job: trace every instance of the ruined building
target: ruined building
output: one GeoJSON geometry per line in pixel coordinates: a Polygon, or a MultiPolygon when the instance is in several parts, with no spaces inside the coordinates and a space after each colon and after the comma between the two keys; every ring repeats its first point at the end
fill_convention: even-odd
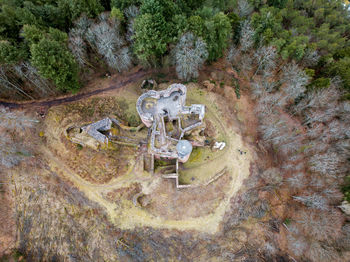
{"type": "Polygon", "coordinates": [[[174,172],[169,174],[163,175],[163,177],[176,179],[176,184],[177,188],[187,187],[190,185],[179,185],[179,163],[183,163],[188,160],[192,152],[193,146],[204,146],[203,138],[200,134],[204,127],[203,119],[205,114],[205,106],[200,104],[185,105],[186,101],[187,87],[181,84],[172,84],[165,90],[157,91],[151,90],[141,95],[136,102],[136,109],[142,121],[148,128],[148,136],[137,142],[134,137],[128,135],[127,128],[120,123],[117,119],[111,117],[107,117],[99,121],[79,127],[75,126],[69,127],[66,131],[66,137],[75,143],[93,148],[98,150],[103,146],[107,146],[109,142],[126,145],[138,146],[140,152],[147,161],[149,169],[144,167],[146,171],[154,172],[154,158],[161,159],[175,160],[176,164],[174,172]],[[114,136],[111,132],[112,128],[118,128],[125,131],[123,136],[114,136]]]}
{"type": "Polygon", "coordinates": [[[142,121],[150,129],[149,154],[161,158],[176,159],[180,162],[186,162],[192,151],[192,143],[183,137],[192,130],[202,125],[205,112],[205,105],[195,104],[189,106],[185,106],[187,89],[183,84],[171,84],[168,89],[160,91],[151,90],[141,95],[137,101],[136,107],[142,121]]]}

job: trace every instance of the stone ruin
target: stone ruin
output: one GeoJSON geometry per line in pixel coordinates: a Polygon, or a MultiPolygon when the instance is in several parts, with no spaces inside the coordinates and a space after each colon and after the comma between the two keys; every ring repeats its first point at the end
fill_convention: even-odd
{"type": "MultiPolygon", "coordinates": [[[[181,84],[172,84],[165,90],[157,91],[151,90],[141,95],[136,102],[136,109],[144,125],[149,128],[147,140],[147,153],[150,158],[150,171],[154,174],[154,158],[161,159],[176,160],[176,165],[175,172],[162,176],[166,178],[175,178],[177,188],[187,187],[190,185],[179,185],[178,175],[179,163],[183,163],[188,160],[192,152],[193,146],[200,146],[204,144],[197,141],[192,141],[185,139],[185,136],[189,136],[192,132],[197,134],[204,129],[204,125],[203,121],[205,114],[205,106],[200,104],[185,105],[186,101],[187,87],[181,84]]],[[[112,129],[112,125],[123,128],[122,124],[116,119],[107,117],[99,121],[79,127],[71,127],[66,130],[66,136],[73,142],[85,146],[89,146],[95,149],[99,149],[101,145],[106,146],[113,137],[109,131],[112,129]]]]}
{"type": "Polygon", "coordinates": [[[136,103],[136,107],[142,121],[151,131],[149,145],[149,153],[158,157],[170,159],[177,159],[181,162],[186,162],[188,159],[192,151],[192,144],[183,138],[186,133],[202,125],[205,112],[205,105],[196,104],[189,106],[185,106],[187,89],[183,84],[172,84],[167,90],[157,91],[152,90],[147,92],[140,96],[136,103]]]}
{"type": "Polygon", "coordinates": [[[179,162],[183,163],[187,161],[192,151],[194,143],[183,138],[194,129],[200,129],[203,125],[203,120],[205,113],[205,106],[200,104],[193,104],[189,106],[185,105],[186,101],[187,87],[181,84],[172,84],[166,90],[158,91],[151,90],[141,95],[137,101],[136,105],[137,111],[142,121],[150,129],[148,153],[152,156],[151,170],[154,172],[154,157],[166,159],[176,159],[176,172],[173,174],[169,174],[163,177],[176,178],[177,187],[185,187],[185,185],[179,185],[178,180],[178,170],[179,162]]]}

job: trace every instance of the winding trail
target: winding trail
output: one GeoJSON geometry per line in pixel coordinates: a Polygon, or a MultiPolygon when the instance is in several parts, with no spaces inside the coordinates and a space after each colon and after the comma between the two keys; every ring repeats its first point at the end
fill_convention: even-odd
{"type": "Polygon", "coordinates": [[[79,93],[75,95],[55,98],[50,100],[26,102],[8,102],[0,101],[0,106],[4,106],[13,109],[23,109],[33,107],[49,107],[59,105],[65,103],[77,101],[83,99],[105,92],[121,88],[129,84],[142,79],[146,76],[154,72],[151,68],[150,70],[145,70],[141,68],[137,71],[128,75],[122,76],[127,79],[121,81],[118,79],[113,80],[113,83],[109,87],[101,89],[97,89],[87,92],[83,93],[79,93]]]}

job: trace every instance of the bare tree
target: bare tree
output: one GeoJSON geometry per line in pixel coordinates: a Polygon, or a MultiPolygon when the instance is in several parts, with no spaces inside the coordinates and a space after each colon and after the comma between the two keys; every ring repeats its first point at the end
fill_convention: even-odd
{"type": "Polygon", "coordinates": [[[277,52],[275,47],[271,46],[263,46],[259,48],[258,48],[254,54],[254,57],[257,63],[257,68],[253,76],[255,76],[260,70],[269,71],[274,70],[275,66],[276,66],[276,62],[275,60],[277,56],[277,52]]]}
{"type": "Polygon", "coordinates": [[[345,101],[341,102],[338,108],[339,108],[339,111],[341,119],[342,119],[346,122],[349,123],[350,121],[350,102],[348,101],[345,101]]]}
{"type": "Polygon", "coordinates": [[[307,186],[306,181],[305,174],[303,172],[299,172],[297,173],[293,173],[291,177],[287,178],[286,181],[291,188],[294,188],[299,189],[303,188],[307,186]]]}
{"type": "Polygon", "coordinates": [[[328,205],[328,201],[324,196],[314,193],[310,195],[307,195],[293,196],[293,199],[303,204],[308,207],[317,209],[322,210],[327,210],[329,209],[328,205]]]}
{"type": "Polygon", "coordinates": [[[247,0],[238,0],[237,4],[237,8],[238,8],[237,12],[240,17],[245,17],[251,14],[253,10],[253,8],[247,0]]]}
{"type": "Polygon", "coordinates": [[[345,171],[346,171],[345,160],[338,154],[334,152],[326,152],[328,153],[321,154],[317,154],[311,157],[309,161],[309,167],[311,171],[317,172],[323,175],[332,177],[336,178],[337,177],[345,171]]]}
{"type": "Polygon", "coordinates": [[[133,38],[132,37],[134,34],[134,21],[136,17],[139,13],[139,9],[135,6],[134,5],[127,7],[124,11],[125,15],[127,18],[127,23],[126,30],[127,28],[126,35],[126,40],[129,42],[133,42],[133,38]]]}
{"type": "Polygon", "coordinates": [[[254,42],[254,36],[255,32],[252,28],[250,22],[247,20],[246,20],[242,23],[241,27],[240,44],[240,50],[244,52],[248,51],[253,46],[254,42]]]}
{"type": "Polygon", "coordinates": [[[308,258],[313,262],[335,262],[339,261],[340,262],[340,258],[336,250],[331,246],[330,245],[321,243],[317,241],[313,241],[310,245],[309,248],[306,253],[307,258],[308,258]]]}
{"type": "Polygon", "coordinates": [[[316,66],[320,58],[320,55],[319,55],[317,50],[315,50],[307,49],[305,54],[301,62],[305,67],[311,67],[316,66]]]}
{"type": "Polygon", "coordinates": [[[329,138],[329,139],[334,141],[336,140],[340,140],[350,137],[350,126],[349,122],[340,121],[336,119],[335,119],[328,123],[328,130],[327,134],[329,138]]]}
{"type": "Polygon", "coordinates": [[[340,211],[333,209],[328,210],[330,211],[324,211],[316,210],[318,211],[308,210],[302,210],[297,216],[299,217],[296,221],[301,228],[304,232],[304,234],[309,236],[317,240],[324,241],[330,241],[337,238],[341,234],[341,230],[344,220],[344,219],[340,211]]]}
{"type": "Polygon", "coordinates": [[[291,234],[288,234],[287,237],[287,246],[289,251],[296,257],[301,257],[307,249],[308,247],[308,243],[304,237],[299,235],[300,236],[295,236],[291,234]]]}
{"type": "Polygon", "coordinates": [[[92,23],[92,20],[88,18],[85,14],[81,14],[83,15],[75,21],[74,24],[74,28],[77,30],[81,31],[81,35],[84,36],[86,33],[88,29],[92,23]]]}
{"type": "Polygon", "coordinates": [[[279,148],[282,154],[287,155],[295,154],[301,149],[303,145],[302,142],[304,138],[304,135],[300,133],[291,133],[288,138],[285,142],[279,145],[279,148]]]}
{"type": "Polygon", "coordinates": [[[246,53],[247,54],[242,54],[241,57],[239,67],[243,75],[247,78],[249,76],[251,69],[252,71],[253,63],[253,59],[250,54],[246,53]]]}
{"type": "Polygon", "coordinates": [[[83,38],[84,34],[82,30],[77,29],[73,28],[69,33],[69,42],[68,46],[76,60],[80,66],[83,66],[87,64],[87,58],[86,45],[83,38]]]}
{"type": "Polygon", "coordinates": [[[16,144],[12,141],[11,137],[7,134],[2,134],[2,136],[0,136],[0,166],[3,166],[7,168],[10,168],[18,164],[23,158],[23,154],[20,153],[21,151],[16,144]]]}
{"type": "Polygon", "coordinates": [[[22,89],[19,83],[14,79],[10,79],[10,77],[11,73],[9,69],[4,66],[0,66],[0,93],[3,89],[4,91],[6,90],[14,92],[22,96],[23,97],[31,99],[35,99],[34,98],[22,89]]]}
{"type": "Polygon", "coordinates": [[[303,70],[298,67],[295,63],[290,63],[288,64],[282,68],[282,75],[281,79],[286,85],[284,89],[283,90],[285,94],[292,103],[293,101],[303,93],[305,92],[305,87],[307,84],[309,80],[309,78],[303,70]]]}
{"type": "Polygon", "coordinates": [[[263,119],[261,124],[259,128],[262,134],[265,141],[275,141],[276,143],[276,139],[282,140],[281,139],[283,138],[280,136],[284,136],[287,132],[286,124],[284,120],[278,117],[278,115],[270,115],[270,117],[268,118],[263,119]]]}
{"type": "Polygon", "coordinates": [[[227,57],[227,61],[233,64],[233,65],[237,65],[238,59],[239,56],[241,52],[240,51],[237,47],[236,45],[232,45],[229,50],[227,57]]]}
{"type": "Polygon", "coordinates": [[[346,224],[342,227],[342,234],[337,240],[337,244],[339,247],[348,251],[350,251],[350,223],[346,224]]]}
{"type": "Polygon", "coordinates": [[[264,119],[272,118],[276,118],[276,114],[280,113],[279,110],[285,106],[285,100],[282,94],[278,92],[274,93],[269,93],[262,89],[259,100],[258,99],[258,104],[255,110],[255,111],[259,116],[259,118],[264,119]],[[275,116],[271,115],[274,114],[275,116]]]}
{"type": "Polygon", "coordinates": [[[273,92],[276,86],[276,83],[274,82],[272,82],[265,80],[262,81],[254,82],[251,84],[252,90],[254,97],[254,98],[258,98],[265,94],[265,92],[269,93],[273,92]]]}
{"type": "Polygon", "coordinates": [[[261,178],[263,178],[265,183],[268,184],[279,185],[281,184],[283,179],[279,169],[277,168],[270,168],[261,173],[261,178]]]}
{"type": "Polygon", "coordinates": [[[305,167],[304,163],[302,162],[301,162],[297,164],[289,162],[285,163],[287,164],[282,165],[282,167],[283,169],[296,172],[297,171],[302,171],[305,167]]]}
{"type": "Polygon", "coordinates": [[[103,14],[99,15],[100,22],[92,24],[87,31],[86,38],[92,47],[94,47],[97,51],[97,52],[103,56],[106,62],[110,67],[119,71],[120,72],[128,69],[131,65],[131,59],[128,47],[125,46],[125,42],[123,38],[120,33],[119,25],[119,21],[113,19],[109,21],[107,16],[103,14]]]}
{"type": "Polygon", "coordinates": [[[173,55],[174,63],[176,66],[176,71],[179,78],[187,81],[193,78],[198,78],[198,72],[200,68],[204,63],[208,56],[208,53],[205,42],[200,38],[196,38],[192,33],[185,33],[181,38],[173,51],[173,55]]]}
{"type": "Polygon", "coordinates": [[[329,145],[328,144],[321,141],[315,140],[307,144],[305,150],[303,151],[307,154],[313,155],[317,154],[321,154],[325,152],[326,152],[329,147],[329,145]]]}
{"type": "Polygon", "coordinates": [[[308,125],[317,122],[327,122],[331,120],[336,116],[338,111],[337,107],[328,107],[330,108],[322,109],[322,108],[314,110],[310,110],[305,113],[305,119],[303,124],[306,125],[308,125]]]}
{"type": "Polygon", "coordinates": [[[21,144],[14,142],[14,136],[9,134],[11,133],[7,131],[13,131],[16,129],[24,129],[32,126],[38,121],[34,119],[27,117],[23,112],[17,111],[18,112],[11,111],[4,107],[0,107],[0,126],[1,130],[0,143],[0,166],[3,166],[7,168],[10,168],[16,165],[27,155],[30,153],[22,147],[21,144]]]}
{"type": "Polygon", "coordinates": [[[295,106],[294,107],[294,111],[298,113],[300,113],[307,109],[314,109],[312,110],[320,109],[331,108],[335,108],[339,107],[337,106],[341,93],[339,89],[333,85],[332,85],[328,88],[318,89],[308,93],[305,98],[301,100],[302,101],[295,106]]]}
{"type": "Polygon", "coordinates": [[[47,97],[45,96],[55,94],[54,87],[49,81],[49,80],[42,78],[39,74],[36,68],[32,66],[29,62],[21,62],[21,63],[14,66],[13,65],[14,70],[18,77],[20,77],[23,81],[28,83],[35,87],[34,91],[37,94],[41,97],[47,97]]]}
{"type": "Polygon", "coordinates": [[[350,139],[346,139],[338,141],[337,142],[335,145],[335,150],[337,150],[339,154],[343,156],[345,158],[349,158],[350,156],[350,139]]]}
{"type": "Polygon", "coordinates": [[[8,129],[23,129],[29,127],[33,127],[34,124],[39,122],[40,121],[27,117],[24,113],[24,112],[19,111],[13,112],[15,111],[11,111],[7,108],[3,107],[0,106],[0,127],[2,127],[8,129]]]}

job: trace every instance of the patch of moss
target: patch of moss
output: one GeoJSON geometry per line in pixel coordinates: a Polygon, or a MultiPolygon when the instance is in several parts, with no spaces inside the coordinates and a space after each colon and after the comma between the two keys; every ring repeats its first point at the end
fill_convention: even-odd
{"type": "Polygon", "coordinates": [[[158,167],[162,167],[170,165],[170,162],[168,161],[161,160],[159,159],[155,159],[154,164],[154,168],[156,169],[158,167]]]}
{"type": "Polygon", "coordinates": [[[189,158],[188,163],[198,162],[201,158],[202,154],[202,152],[200,148],[196,147],[197,148],[194,148],[189,158]]]}
{"type": "Polygon", "coordinates": [[[342,191],[344,195],[344,199],[349,202],[350,202],[350,175],[345,178],[345,182],[342,188],[342,191]]]}

